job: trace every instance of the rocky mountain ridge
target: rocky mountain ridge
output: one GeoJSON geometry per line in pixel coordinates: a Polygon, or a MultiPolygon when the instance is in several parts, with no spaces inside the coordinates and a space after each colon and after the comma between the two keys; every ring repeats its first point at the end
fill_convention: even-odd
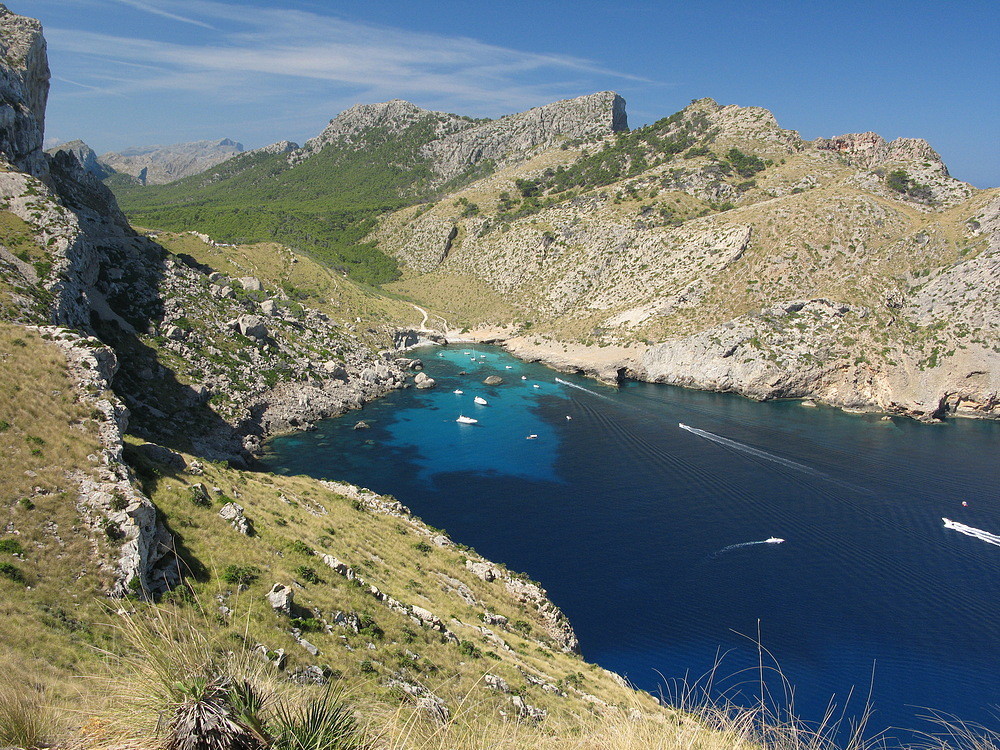
{"type": "Polygon", "coordinates": [[[466,117],[423,109],[409,102],[397,99],[382,103],[357,105],[340,114],[316,137],[307,141],[301,150],[288,156],[291,163],[299,163],[333,144],[353,144],[363,146],[371,131],[378,130],[396,136],[419,123],[428,129],[427,140],[420,150],[442,182],[452,179],[485,161],[502,166],[523,160],[533,149],[552,145],[562,139],[598,137],[628,129],[624,98],[613,92],[600,92],[539,107],[493,120],[479,121],[466,117]]]}

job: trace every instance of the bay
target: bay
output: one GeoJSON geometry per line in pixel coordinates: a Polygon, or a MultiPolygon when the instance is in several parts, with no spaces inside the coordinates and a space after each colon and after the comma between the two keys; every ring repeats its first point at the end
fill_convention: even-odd
{"type": "Polygon", "coordinates": [[[770,667],[765,681],[778,703],[786,705],[786,684],[794,687],[794,712],[818,722],[831,702],[850,716],[860,711],[870,691],[874,712],[868,727],[905,740],[934,727],[925,718],[933,711],[996,727],[1000,694],[1000,631],[994,611],[1000,591],[1000,539],[945,527],[942,517],[990,534],[1000,534],[1000,424],[968,420],[926,425],[786,402],[757,403],[735,396],[638,383],[613,388],[514,359],[496,347],[452,347],[419,350],[436,389],[396,391],[357,412],[272,441],[265,462],[272,471],[348,481],[395,496],[420,516],[486,556],[540,580],[574,625],[585,657],[626,676],[638,687],[670,696],[680,679],[696,680],[714,670],[712,692],[751,702],[759,689],[758,665],[770,667]],[[505,378],[499,387],[481,383],[491,373],[505,378]],[[477,424],[455,423],[460,413],[479,420],[477,424]],[[368,430],[351,429],[360,417],[372,424],[368,430]]]}

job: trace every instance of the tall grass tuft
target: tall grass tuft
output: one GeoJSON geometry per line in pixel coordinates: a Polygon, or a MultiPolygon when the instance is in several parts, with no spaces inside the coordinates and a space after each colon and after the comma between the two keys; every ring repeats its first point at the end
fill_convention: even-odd
{"type": "Polygon", "coordinates": [[[46,746],[56,735],[56,718],[53,711],[47,702],[44,691],[33,686],[5,677],[0,684],[0,747],[35,748],[46,746]]]}

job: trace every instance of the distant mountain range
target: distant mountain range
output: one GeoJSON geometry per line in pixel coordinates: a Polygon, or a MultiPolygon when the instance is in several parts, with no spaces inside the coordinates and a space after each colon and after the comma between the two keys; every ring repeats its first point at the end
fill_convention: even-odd
{"type": "Polygon", "coordinates": [[[116,174],[131,177],[137,184],[144,185],[166,184],[188,176],[202,172],[244,151],[243,145],[227,138],[219,140],[206,140],[162,146],[133,147],[120,152],[109,152],[99,156],[83,141],[75,140],[47,150],[51,155],[61,150],[68,150],[74,153],[86,169],[100,179],[107,179],[116,174]]]}

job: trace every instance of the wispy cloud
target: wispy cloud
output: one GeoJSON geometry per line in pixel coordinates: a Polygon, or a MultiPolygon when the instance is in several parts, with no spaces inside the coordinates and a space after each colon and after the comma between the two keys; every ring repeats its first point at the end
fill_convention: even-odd
{"type": "Polygon", "coordinates": [[[129,7],[214,31],[209,40],[166,41],[56,28],[46,30],[51,50],[75,56],[74,77],[90,90],[77,96],[111,94],[135,96],[160,92],[215,94],[228,101],[251,101],[291,95],[296,82],[326,91],[326,98],[378,99],[396,97],[412,98],[431,106],[494,114],[545,102],[550,98],[589,92],[595,81],[649,82],[638,76],[609,70],[595,61],[566,55],[533,53],[489,44],[478,40],[370,25],[306,11],[254,8],[211,0],[158,0],[155,6],[142,0],[113,0],[129,7]]]}
{"type": "Polygon", "coordinates": [[[114,0],[118,3],[149,13],[177,21],[210,29],[215,28],[207,23],[202,21],[177,14],[167,11],[160,7],[154,6],[140,0],[114,0]]]}

